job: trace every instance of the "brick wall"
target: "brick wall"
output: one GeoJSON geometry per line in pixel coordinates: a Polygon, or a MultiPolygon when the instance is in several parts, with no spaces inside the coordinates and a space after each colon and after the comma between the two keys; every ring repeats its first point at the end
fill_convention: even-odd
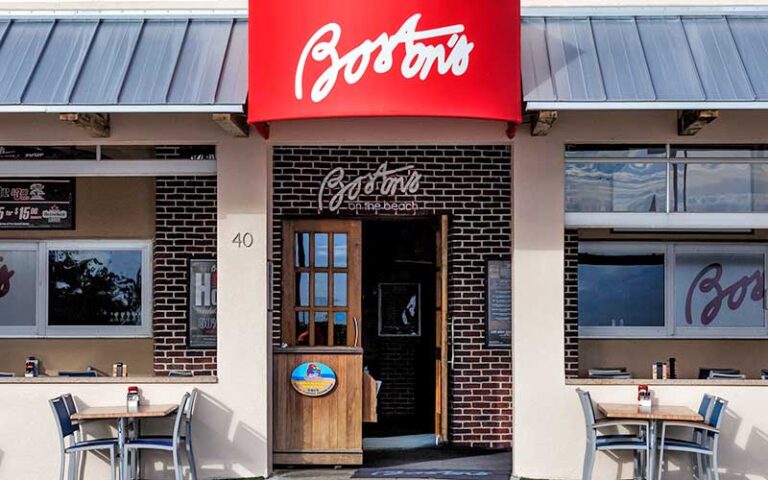
{"type": "Polygon", "coordinates": [[[578,304],[578,230],[565,229],[565,245],[564,249],[565,259],[565,282],[564,324],[565,346],[565,372],[566,378],[578,378],[579,374],[578,304]]]}
{"type": "Polygon", "coordinates": [[[416,372],[414,366],[417,344],[411,341],[388,338],[380,347],[381,363],[382,367],[379,374],[382,384],[378,399],[378,414],[383,416],[404,415],[416,415],[415,399],[416,391],[416,372]]]}
{"type": "Polygon", "coordinates": [[[192,371],[196,375],[216,375],[216,351],[212,349],[187,349],[188,260],[195,257],[216,258],[216,241],[217,185],[215,177],[196,177],[157,177],[156,182],[156,234],[154,246],[154,316],[153,320],[154,346],[154,367],[156,375],[164,375],[170,370],[192,371]]]}
{"type": "MultiPolygon", "coordinates": [[[[449,318],[454,326],[455,337],[451,346],[455,360],[449,382],[449,441],[460,445],[495,448],[510,448],[512,437],[512,362],[510,349],[489,349],[485,347],[485,323],[484,268],[486,259],[509,256],[511,252],[511,175],[509,146],[457,146],[273,147],[273,263],[280,266],[282,219],[288,216],[314,216],[318,214],[317,195],[320,182],[333,167],[345,167],[347,180],[373,171],[386,160],[391,168],[414,164],[423,176],[418,194],[403,197],[398,200],[415,200],[415,210],[393,215],[435,216],[446,213],[450,215],[449,241],[449,318]]],[[[274,344],[280,344],[280,271],[275,267],[274,344]]],[[[388,199],[374,195],[361,196],[360,200],[380,201],[388,199]]],[[[343,209],[339,215],[350,216],[354,213],[343,209]]]]}

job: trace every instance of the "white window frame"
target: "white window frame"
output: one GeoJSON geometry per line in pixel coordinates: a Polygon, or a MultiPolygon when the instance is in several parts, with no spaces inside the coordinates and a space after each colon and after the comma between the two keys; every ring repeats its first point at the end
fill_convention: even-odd
{"type": "Polygon", "coordinates": [[[723,253],[723,250],[735,249],[747,253],[762,253],[764,260],[764,272],[768,272],[768,244],[722,243],[639,242],[621,242],[587,241],[579,243],[579,253],[585,252],[601,254],[634,254],[663,253],[665,270],[664,309],[665,314],[664,327],[579,327],[579,337],[589,339],[611,339],[622,338],[641,339],[646,338],[711,339],[768,338],[768,311],[766,311],[766,299],[763,300],[763,327],[677,327],[675,320],[676,302],[674,289],[675,261],[676,253],[707,252],[723,253]]]}
{"type": "Polygon", "coordinates": [[[36,325],[32,327],[12,327],[0,326],[0,338],[16,337],[37,338],[80,338],[93,337],[97,338],[130,337],[139,337],[143,338],[152,336],[153,291],[152,274],[152,240],[42,240],[38,241],[11,242],[0,241],[0,248],[33,250],[37,250],[37,264],[36,325]],[[142,256],[142,293],[141,326],[57,326],[49,325],[48,318],[49,277],[48,258],[50,250],[92,250],[115,251],[125,250],[140,251],[142,256]]]}
{"type": "Polygon", "coordinates": [[[39,242],[17,241],[2,241],[0,244],[0,250],[31,251],[36,253],[36,269],[35,273],[36,277],[35,312],[35,324],[26,326],[10,326],[0,325],[0,336],[25,337],[33,337],[38,335],[41,304],[43,293],[41,290],[42,280],[42,274],[40,266],[40,247],[39,242]]]}

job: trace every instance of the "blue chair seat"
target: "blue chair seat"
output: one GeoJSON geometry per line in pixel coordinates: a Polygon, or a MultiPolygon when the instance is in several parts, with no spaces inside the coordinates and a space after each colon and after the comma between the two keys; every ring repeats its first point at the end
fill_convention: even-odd
{"type": "Polygon", "coordinates": [[[598,443],[600,440],[604,441],[611,442],[623,440],[636,441],[642,441],[643,439],[637,435],[633,434],[609,434],[607,435],[603,435],[597,436],[598,443]]]}
{"type": "Polygon", "coordinates": [[[96,439],[94,440],[89,440],[77,442],[70,446],[65,449],[66,452],[78,450],[93,449],[98,447],[103,448],[113,446],[111,445],[118,446],[118,439],[96,439]]]}
{"type": "Polygon", "coordinates": [[[607,449],[632,449],[634,450],[646,448],[646,443],[644,440],[628,438],[630,439],[622,439],[610,440],[598,438],[596,444],[598,450],[607,449]]]}
{"type": "Polygon", "coordinates": [[[711,449],[699,443],[691,441],[675,439],[664,439],[664,449],[667,450],[691,452],[695,453],[706,454],[710,453],[711,449]]]}

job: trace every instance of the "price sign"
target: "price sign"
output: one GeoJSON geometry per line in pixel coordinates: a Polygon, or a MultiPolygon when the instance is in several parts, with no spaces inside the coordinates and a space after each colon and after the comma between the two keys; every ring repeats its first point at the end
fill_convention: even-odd
{"type": "Polygon", "coordinates": [[[75,228],[75,179],[0,179],[0,230],[71,230],[75,228]]]}

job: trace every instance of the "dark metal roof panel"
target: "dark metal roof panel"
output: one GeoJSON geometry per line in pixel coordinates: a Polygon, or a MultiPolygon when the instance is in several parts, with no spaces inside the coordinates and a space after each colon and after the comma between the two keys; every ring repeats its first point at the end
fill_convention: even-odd
{"type": "Polygon", "coordinates": [[[186,111],[194,111],[195,106],[215,109],[217,105],[240,106],[244,103],[247,91],[247,30],[244,18],[214,16],[206,17],[141,18],[137,17],[2,19],[0,23],[0,107],[18,105],[25,107],[42,106],[51,108],[85,106],[120,106],[140,111],[143,105],[149,110],[158,105],[172,109],[174,105],[184,106],[186,111]]]}
{"type": "Polygon", "coordinates": [[[523,82],[525,101],[550,105],[554,109],[557,103],[576,105],[580,102],[589,102],[594,105],[614,104],[621,109],[621,103],[698,104],[716,101],[720,105],[768,100],[768,16],[606,16],[576,18],[551,16],[525,17],[523,21],[523,82]],[[541,46],[542,38],[547,40],[546,48],[541,46]]]}
{"type": "Polygon", "coordinates": [[[636,23],[633,18],[592,18],[591,23],[607,99],[611,101],[650,101],[656,98],[636,23]]]}
{"type": "Polygon", "coordinates": [[[546,20],[546,37],[550,63],[556,88],[559,98],[570,101],[577,101],[595,99],[605,100],[605,94],[595,46],[590,24],[588,19],[576,19],[555,18],[546,20]]]}

